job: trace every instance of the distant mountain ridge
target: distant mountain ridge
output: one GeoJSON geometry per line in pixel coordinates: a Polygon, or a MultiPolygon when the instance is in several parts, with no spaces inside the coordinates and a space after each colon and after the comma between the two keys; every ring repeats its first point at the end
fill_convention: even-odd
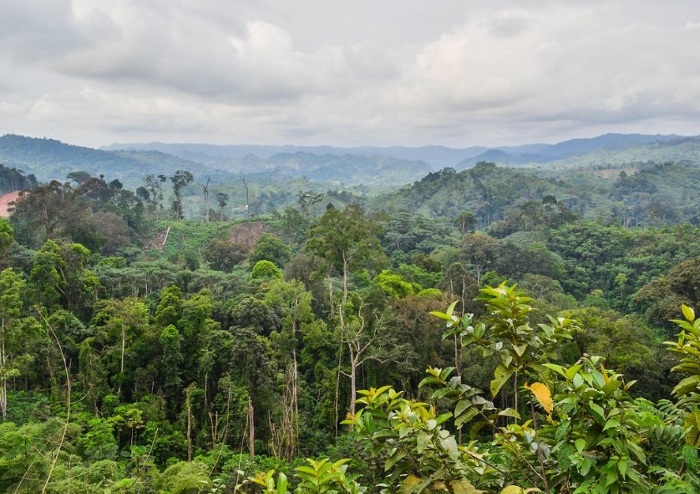
{"type": "Polygon", "coordinates": [[[66,144],[54,139],[36,138],[14,135],[0,136],[0,162],[35,175],[39,181],[65,180],[68,174],[74,171],[85,171],[94,176],[104,175],[108,179],[118,178],[128,187],[135,188],[142,184],[144,177],[149,174],[170,176],[177,170],[191,170],[197,177],[209,176],[214,182],[231,181],[231,175],[255,175],[259,177],[261,173],[290,177],[305,177],[310,180],[337,186],[370,185],[385,188],[411,183],[431,172],[431,166],[419,160],[409,160],[386,155],[356,154],[312,153],[295,146],[275,147],[275,151],[286,150],[272,154],[253,146],[236,147],[239,151],[233,152],[230,146],[214,147],[207,145],[198,145],[191,147],[187,145],[133,146],[123,149],[96,149],[66,144]],[[257,150],[262,156],[249,153],[234,157],[235,153],[257,150]]]}
{"type": "Polygon", "coordinates": [[[509,166],[518,166],[551,163],[590,153],[604,151],[609,153],[644,146],[655,143],[671,143],[685,138],[675,135],[617,134],[610,133],[592,138],[578,138],[565,141],[552,145],[507,147],[490,149],[478,155],[462,160],[454,166],[458,170],[469,168],[479,162],[486,161],[509,166]]]}
{"type": "Polygon", "coordinates": [[[26,173],[34,174],[38,180],[43,182],[54,180],[64,181],[69,173],[76,171],[85,171],[94,176],[104,175],[108,179],[118,178],[127,186],[140,185],[146,174],[168,174],[180,169],[202,168],[202,165],[165,154],[145,153],[123,153],[96,149],[68,144],[54,139],[28,137],[16,135],[5,135],[0,138],[0,163],[21,169],[26,173]]]}
{"type": "Polygon", "coordinates": [[[310,181],[338,188],[363,185],[385,189],[415,182],[434,171],[450,168],[460,171],[481,162],[490,162],[503,166],[547,169],[614,164],[653,162],[660,163],[671,162],[700,163],[700,136],[684,137],[673,135],[606,134],[598,137],[573,139],[555,144],[534,143],[518,146],[488,147],[478,146],[458,149],[441,146],[405,147],[367,147],[224,145],[175,143],[115,144],[96,149],[66,144],[53,139],[8,135],[0,137],[0,163],[34,174],[39,181],[62,180],[72,171],[84,171],[96,176],[103,174],[107,179],[119,178],[129,188],[139,187],[147,174],[171,176],[176,170],[190,170],[198,177],[210,177],[213,182],[231,181],[233,176],[248,176],[265,182],[265,175],[279,180],[288,177],[292,179],[304,177],[310,181]]]}
{"type": "Polygon", "coordinates": [[[279,145],[221,145],[188,143],[167,143],[154,142],[150,143],[117,143],[101,147],[102,150],[149,150],[162,152],[188,159],[212,160],[219,161],[223,158],[241,158],[245,156],[255,156],[265,160],[279,154],[287,154],[304,153],[316,155],[347,155],[370,156],[385,156],[412,161],[422,161],[428,164],[434,169],[442,168],[487,151],[489,147],[477,146],[459,149],[442,146],[424,146],[415,148],[402,146],[382,147],[365,146],[359,147],[309,146],[279,145]]]}
{"type": "Polygon", "coordinates": [[[664,135],[626,134],[610,133],[592,138],[576,138],[554,144],[535,143],[516,146],[499,146],[495,147],[475,146],[464,148],[451,148],[443,146],[425,146],[412,148],[403,146],[383,147],[352,147],[272,145],[234,145],[145,143],[117,144],[101,147],[105,150],[127,149],[140,150],[154,150],[197,161],[220,163],[226,158],[239,160],[245,156],[254,156],[267,160],[279,154],[306,153],[310,155],[334,155],[385,156],[412,161],[421,161],[428,164],[435,171],[449,166],[459,170],[468,168],[481,161],[494,162],[501,165],[512,166],[521,166],[529,164],[543,164],[565,159],[575,156],[603,150],[611,152],[657,143],[667,143],[685,138],[674,134],[664,135]]]}

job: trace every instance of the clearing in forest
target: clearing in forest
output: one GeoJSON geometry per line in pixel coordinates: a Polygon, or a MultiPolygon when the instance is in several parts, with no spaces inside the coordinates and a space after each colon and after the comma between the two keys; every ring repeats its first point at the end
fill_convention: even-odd
{"type": "Polygon", "coordinates": [[[6,218],[9,217],[9,213],[8,209],[9,207],[9,203],[14,201],[18,198],[20,191],[15,191],[10,193],[0,196],[0,217],[6,218]]]}

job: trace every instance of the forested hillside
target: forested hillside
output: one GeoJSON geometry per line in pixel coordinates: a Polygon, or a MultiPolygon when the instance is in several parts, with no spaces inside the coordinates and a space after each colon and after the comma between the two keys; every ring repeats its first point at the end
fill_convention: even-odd
{"type": "Polygon", "coordinates": [[[8,162],[0,171],[7,190],[24,189],[8,220],[0,219],[0,492],[194,493],[198,492],[479,493],[692,493],[700,491],[700,323],[693,309],[700,307],[700,229],[697,225],[698,167],[691,162],[607,164],[570,171],[511,169],[484,162],[459,172],[446,167],[384,194],[368,187],[347,188],[302,177],[267,173],[228,180],[213,169],[192,167],[158,168],[165,156],[152,151],[127,151],[108,155],[138,161],[142,174],[132,188],[111,172],[88,167],[68,168],[64,177],[40,183],[8,162]]]}

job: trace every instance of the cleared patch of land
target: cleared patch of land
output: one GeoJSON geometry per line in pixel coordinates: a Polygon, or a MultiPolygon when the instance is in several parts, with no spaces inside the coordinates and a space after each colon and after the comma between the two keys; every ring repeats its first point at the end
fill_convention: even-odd
{"type": "Polygon", "coordinates": [[[19,195],[19,191],[15,191],[10,193],[0,196],[0,217],[6,218],[9,217],[9,210],[8,212],[9,203],[15,201],[19,195]]]}

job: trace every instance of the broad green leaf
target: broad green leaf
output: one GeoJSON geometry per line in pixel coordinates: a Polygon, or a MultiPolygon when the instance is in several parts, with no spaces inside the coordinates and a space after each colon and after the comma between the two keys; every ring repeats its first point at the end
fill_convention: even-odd
{"type": "Polygon", "coordinates": [[[453,461],[457,461],[459,457],[459,453],[458,446],[456,440],[453,436],[448,436],[448,437],[440,440],[442,446],[447,452],[449,456],[453,461]]]}
{"type": "Polygon", "coordinates": [[[515,369],[511,368],[506,368],[501,364],[496,367],[494,374],[494,378],[490,384],[490,390],[493,397],[495,397],[503,386],[513,374],[515,369]]]}
{"type": "Polygon", "coordinates": [[[604,427],[603,426],[603,431],[605,431],[611,428],[617,429],[620,425],[620,422],[616,419],[610,419],[608,420],[607,420],[604,427]]]}
{"type": "Polygon", "coordinates": [[[430,440],[431,436],[424,431],[420,431],[416,437],[416,449],[419,454],[422,454],[430,440]]]}
{"type": "Polygon", "coordinates": [[[451,412],[447,412],[440,415],[436,418],[437,425],[441,425],[442,424],[452,417],[452,413],[451,412]]]}
{"type": "Polygon", "coordinates": [[[601,425],[605,423],[605,414],[603,408],[597,404],[592,401],[588,403],[588,408],[591,414],[596,421],[601,425]]]}
{"type": "Polygon", "coordinates": [[[513,418],[519,419],[520,417],[519,413],[514,409],[512,408],[506,408],[505,410],[499,411],[497,415],[500,416],[512,417],[513,418]]]}
{"type": "Polygon", "coordinates": [[[472,408],[460,415],[455,419],[455,427],[461,427],[465,423],[472,419],[478,414],[478,410],[476,408],[472,408]]]}
{"type": "Polygon", "coordinates": [[[690,444],[686,444],[681,450],[681,456],[688,467],[692,469],[696,468],[698,464],[698,447],[690,444]]]}
{"type": "Polygon", "coordinates": [[[366,431],[371,434],[374,432],[374,419],[371,413],[366,413],[364,414],[363,414],[362,418],[365,428],[366,431]]]}
{"type": "Polygon", "coordinates": [[[696,447],[700,447],[700,411],[696,411],[691,413],[685,418],[684,423],[686,430],[686,443],[696,447]]]}
{"type": "Polygon", "coordinates": [[[564,367],[560,365],[549,363],[545,363],[541,365],[543,366],[558,373],[559,374],[563,377],[567,377],[564,367]]]}
{"type": "Polygon", "coordinates": [[[629,462],[628,458],[624,457],[619,460],[619,461],[617,465],[618,470],[622,478],[625,479],[628,470],[629,462]]]}
{"type": "Polygon", "coordinates": [[[288,481],[287,477],[282,471],[278,474],[276,494],[285,494],[287,493],[287,489],[288,481]]]}
{"type": "Polygon", "coordinates": [[[602,389],[606,396],[609,396],[610,394],[621,386],[622,382],[616,379],[612,379],[614,380],[609,380],[603,387],[602,389]]]}
{"type": "Polygon", "coordinates": [[[572,380],[577,374],[581,368],[583,364],[576,364],[567,369],[565,373],[565,377],[570,380],[572,380]]]}
{"type": "Polygon", "coordinates": [[[686,378],[682,380],[674,387],[673,392],[675,395],[680,396],[686,395],[691,393],[700,390],[700,375],[694,375],[686,378]]]}
{"type": "Polygon", "coordinates": [[[457,405],[455,406],[454,413],[456,417],[460,416],[466,409],[473,407],[473,404],[471,400],[467,399],[463,399],[458,401],[457,405]]]}
{"type": "Polygon", "coordinates": [[[591,461],[587,459],[585,459],[579,463],[578,467],[579,473],[585,477],[591,469],[592,465],[591,461]]]}
{"type": "Polygon", "coordinates": [[[396,464],[398,462],[406,456],[406,453],[402,450],[395,448],[392,454],[390,455],[385,464],[385,471],[391,470],[396,464]]]}

